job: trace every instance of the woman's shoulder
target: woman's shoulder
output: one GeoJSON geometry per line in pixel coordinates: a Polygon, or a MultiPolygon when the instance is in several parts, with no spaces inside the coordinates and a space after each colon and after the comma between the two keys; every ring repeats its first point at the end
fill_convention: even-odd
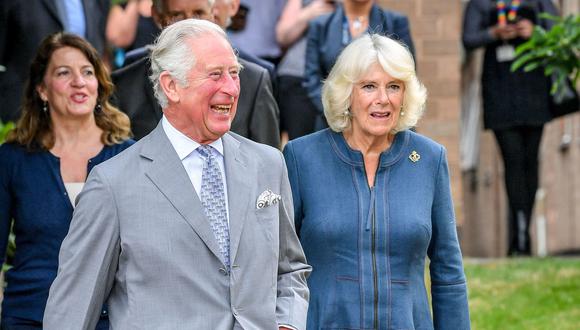
{"type": "Polygon", "coordinates": [[[419,148],[425,153],[436,155],[440,154],[445,151],[445,147],[441,144],[422,134],[415,132],[409,130],[408,132],[410,140],[409,146],[416,149],[419,148]]]}
{"type": "Polygon", "coordinates": [[[334,134],[327,128],[289,141],[286,147],[297,150],[308,150],[312,148],[318,148],[322,144],[326,144],[328,141],[329,134],[334,134]]]}
{"type": "Polygon", "coordinates": [[[128,148],[134,144],[136,142],[132,139],[128,139],[119,143],[109,146],[108,147],[116,153],[118,153],[128,148]]]}
{"type": "Polygon", "coordinates": [[[31,154],[36,154],[39,152],[34,152],[29,150],[24,146],[18,143],[14,142],[10,142],[6,143],[0,144],[0,159],[14,159],[14,157],[22,157],[31,154]]]}

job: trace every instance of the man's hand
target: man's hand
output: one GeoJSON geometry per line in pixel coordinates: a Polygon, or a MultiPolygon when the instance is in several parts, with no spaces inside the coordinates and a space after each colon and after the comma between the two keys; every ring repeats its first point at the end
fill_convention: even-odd
{"type": "Polygon", "coordinates": [[[491,29],[491,33],[496,39],[507,40],[513,39],[517,37],[518,33],[515,25],[511,24],[500,24],[493,26],[491,29]]]}
{"type": "Polygon", "coordinates": [[[516,23],[516,29],[518,36],[525,39],[529,39],[533,33],[534,25],[530,20],[526,19],[522,19],[516,23]]]}

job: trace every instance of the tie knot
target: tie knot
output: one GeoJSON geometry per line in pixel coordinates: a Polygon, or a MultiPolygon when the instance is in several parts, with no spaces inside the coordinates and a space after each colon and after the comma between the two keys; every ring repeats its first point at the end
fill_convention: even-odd
{"type": "Polygon", "coordinates": [[[207,159],[212,158],[213,153],[212,150],[213,148],[209,145],[200,145],[197,149],[197,150],[202,157],[207,160],[207,159]]]}

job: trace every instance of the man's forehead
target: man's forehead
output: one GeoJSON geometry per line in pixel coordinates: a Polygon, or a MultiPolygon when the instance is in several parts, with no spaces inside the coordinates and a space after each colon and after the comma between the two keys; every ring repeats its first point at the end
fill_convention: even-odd
{"type": "Polygon", "coordinates": [[[205,10],[210,10],[211,8],[208,0],[166,0],[165,3],[166,10],[171,12],[182,11],[205,10]]]}
{"type": "Polygon", "coordinates": [[[211,33],[207,33],[191,39],[190,38],[189,43],[196,58],[196,62],[204,67],[213,66],[239,66],[236,54],[228,41],[223,37],[211,33]]]}

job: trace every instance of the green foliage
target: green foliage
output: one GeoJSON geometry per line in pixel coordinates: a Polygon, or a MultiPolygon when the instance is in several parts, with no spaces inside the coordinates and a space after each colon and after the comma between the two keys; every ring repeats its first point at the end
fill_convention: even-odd
{"type": "MultiPolygon", "coordinates": [[[[11,262],[10,261],[14,254],[15,248],[15,238],[13,233],[11,232],[9,239],[8,246],[6,254],[6,262],[2,267],[2,271],[7,271],[10,267],[11,262]]],[[[11,122],[7,122],[5,125],[0,119],[0,145],[5,141],[6,136],[10,130],[14,129],[14,124],[11,122]]]]}
{"type": "Polygon", "coordinates": [[[11,122],[7,122],[5,125],[0,119],[0,143],[1,145],[4,141],[8,132],[14,128],[14,124],[11,122]]]}
{"type": "Polygon", "coordinates": [[[530,39],[526,42],[517,47],[516,52],[517,59],[512,63],[511,69],[514,71],[520,68],[527,72],[535,69],[539,67],[543,67],[546,76],[555,76],[551,91],[552,94],[561,91],[567,78],[570,76],[575,87],[580,75],[580,15],[570,15],[564,18],[544,13],[540,15],[541,18],[554,21],[555,25],[548,31],[544,30],[541,26],[536,25],[530,39]]]}
{"type": "Polygon", "coordinates": [[[476,330],[499,329],[513,330],[546,329],[577,329],[580,322],[580,259],[574,258],[547,258],[543,259],[533,258],[478,262],[466,260],[465,267],[469,291],[470,312],[472,323],[472,328],[476,330]]]}

